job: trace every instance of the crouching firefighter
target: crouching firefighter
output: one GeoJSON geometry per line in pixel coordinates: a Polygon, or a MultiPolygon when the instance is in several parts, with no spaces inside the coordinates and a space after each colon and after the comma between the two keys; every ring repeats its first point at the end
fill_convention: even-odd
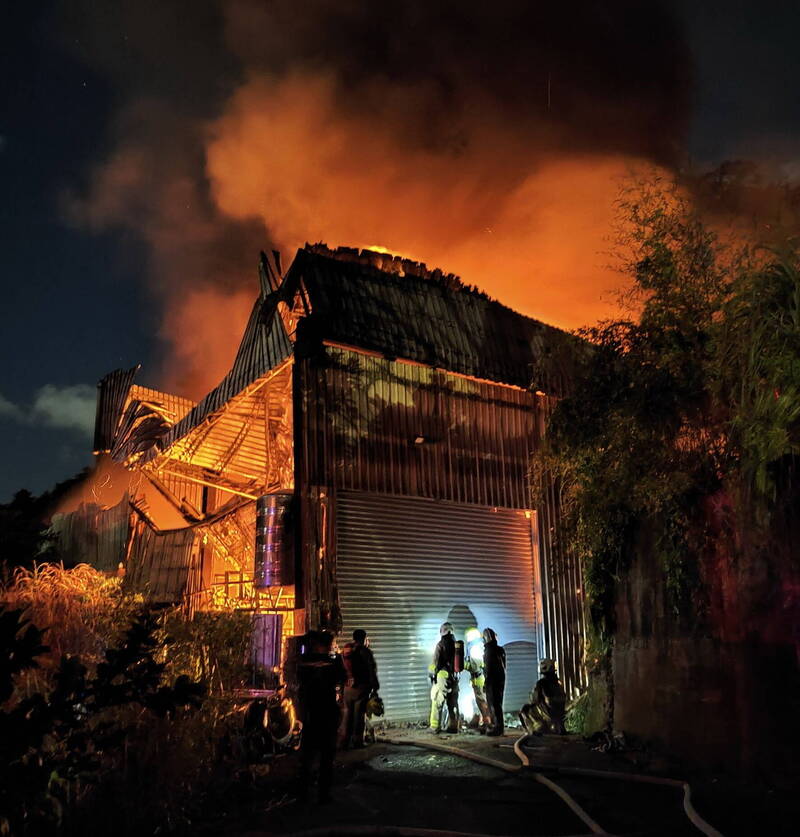
{"type": "Polygon", "coordinates": [[[481,732],[485,733],[492,725],[491,717],[485,693],[485,676],[483,660],[483,644],[481,632],[477,627],[471,627],[465,632],[466,650],[465,670],[469,673],[474,696],[478,712],[476,716],[469,725],[474,726],[476,722],[481,732]]]}
{"type": "Polygon", "coordinates": [[[437,735],[441,731],[443,710],[447,709],[447,732],[458,733],[459,725],[458,700],[458,680],[456,674],[456,645],[451,624],[447,622],[440,626],[440,639],[435,649],[433,661],[429,669],[431,684],[431,701],[430,730],[437,735]]]}
{"type": "Polygon", "coordinates": [[[540,678],[533,687],[530,696],[530,703],[523,706],[519,714],[520,721],[528,733],[538,735],[548,732],[564,735],[566,731],[564,724],[566,701],[566,694],[556,672],[555,662],[551,659],[542,659],[539,664],[540,678]]]}

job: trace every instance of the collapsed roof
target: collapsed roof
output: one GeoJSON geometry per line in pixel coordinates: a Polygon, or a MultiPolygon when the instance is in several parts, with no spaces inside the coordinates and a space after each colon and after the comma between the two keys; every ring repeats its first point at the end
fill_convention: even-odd
{"type": "Polygon", "coordinates": [[[533,359],[544,352],[550,340],[564,332],[516,312],[463,283],[457,277],[396,256],[341,248],[333,251],[322,245],[305,246],[297,255],[283,282],[291,293],[301,281],[307,293],[312,311],[299,326],[303,339],[313,341],[331,341],[494,382],[528,388],[531,383],[533,359]]]}
{"type": "MultiPolygon", "coordinates": [[[[176,443],[296,352],[308,355],[326,341],[376,353],[392,359],[402,359],[492,382],[526,388],[533,386],[534,365],[547,355],[556,354],[568,336],[560,330],[516,312],[460,281],[458,277],[403,258],[378,252],[308,244],[300,249],[283,279],[262,252],[260,264],[261,294],[255,303],[233,364],[221,383],[196,404],[164,394],[162,400],[174,399],[167,412],[152,399],[131,407],[135,369],[113,372],[101,381],[95,447],[125,461],[133,454],[147,462],[176,443]]],[[[557,376],[546,382],[536,381],[536,387],[558,393],[557,376]]]]}

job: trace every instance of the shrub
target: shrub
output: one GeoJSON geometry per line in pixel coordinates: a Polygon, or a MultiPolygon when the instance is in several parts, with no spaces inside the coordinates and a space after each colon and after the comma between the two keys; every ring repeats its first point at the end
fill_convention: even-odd
{"type": "Polygon", "coordinates": [[[20,568],[15,571],[12,581],[3,592],[3,598],[9,607],[21,609],[32,623],[48,632],[49,653],[39,660],[40,667],[33,671],[29,670],[20,685],[25,689],[35,690],[44,688],[62,656],[77,656],[91,669],[102,659],[105,650],[120,639],[131,620],[143,605],[142,597],[123,593],[120,579],[101,572],[84,563],[68,570],[61,564],[36,564],[30,569],[20,568]]]}
{"type": "Polygon", "coordinates": [[[239,612],[198,612],[189,620],[179,608],[173,608],[163,614],[162,623],[166,647],[165,661],[170,672],[175,676],[184,674],[204,682],[210,694],[223,695],[243,686],[248,682],[252,673],[249,660],[251,629],[251,615],[239,612]]]}
{"type": "Polygon", "coordinates": [[[48,650],[42,643],[43,632],[18,610],[4,610],[0,615],[0,695],[6,702],[0,714],[0,832],[13,835],[52,833],[56,828],[76,825],[97,797],[106,777],[126,774],[145,752],[140,740],[153,740],[153,730],[175,722],[182,712],[198,707],[204,687],[183,675],[170,684],[164,681],[164,664],[157,662],[156,618],[144,611],[132,621],[118,646],[107,649],[91,677],[79,658],[63,656],[53,676],[53,687],[14,700],[14,678],[38,666],[38,658],[48,650]]]}

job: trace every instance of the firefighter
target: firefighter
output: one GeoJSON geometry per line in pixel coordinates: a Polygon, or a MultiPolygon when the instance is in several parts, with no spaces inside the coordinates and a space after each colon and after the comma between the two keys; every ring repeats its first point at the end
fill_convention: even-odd
{"type": "Polygon", "coordinates": [[[343,647],[343,662],[348,675],[343,694],[344,712],[342,735],[344,749],[365,747],[364,736],[367,703],[371,695],[376,694],[379,688],[376,663],[372,652],[368,645],[367,634],[365,630],[358,629],[353,632],[353,640],[343,647]]]}
{"type": "Polygon", "coordinates": [[[506,656],[504,648],[498,644],[496,632],[487,626],[482,633],[484,644],[484,665],[486,697],[491,721],[491,727],[487,734],[494,736],[504,735],[503,699],[506,676],[506,656]]]}
{"type": "Polygon", "coordinates": [[[542,659],[539,664],[540,678],[536,683],[530,694],[530,702],[522,707],[519,715],[521,723],[529,734],[541,735],[546,732],[551,732],[562,735],[566,733],[564,723],[566,703],[566,694],[557,675],[555,662],[551,659],[542,659]]]}
{"type": "Polygon", "coordinates": [[[467,650],[467,654],[465,662],[465,669],[469,674],[472,687],[478,711],[477,719],[480,732],[485,733],[491,726],[491,717],[485,694],[485,676],[483,662],[483,646],[482,635],[478,628],[473,626],[467,629],[465,633],[465,639],[467,650]]]}
{"type": "Polygon", "coordinates": [[[433,661],[429,669],[429,673],[432,685],[431,690],[431,703],[430,730],[437,735],[441,730],[442,711],[447,708],[448,721],[447,732],[458,733],[459,725],[458,700],[458,680],[456,674],[456,650],[452,624],[446,622],[440,626],[440,639],[435,649],[433,661]]]}
{"type": "Polygon", "coordinates": [[[332,653],[333,636],[329,633],[320,631],[310,631],[305,637],[303,650],[297,664],[299,718],[302,723],[302,734],[300,751],[301,763],[299,796],[302,800],[307,798],[312,779],[313,761],[319,756],[318,798],[320,802],[329,802],[337,737],[340,721],[340,712],[337,700],[337,690],[343,687],[346,679],[346,672],[340,656],[332,653]]]}

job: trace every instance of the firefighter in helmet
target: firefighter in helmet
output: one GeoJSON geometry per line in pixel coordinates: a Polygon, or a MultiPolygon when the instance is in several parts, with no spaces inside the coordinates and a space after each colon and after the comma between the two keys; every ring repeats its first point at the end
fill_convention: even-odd
{"type": "Polygon", "coordinates": [[[566,702],[566,693],[557,675],[555,661],[551,659],[542,659],[539,664],[540,678],[534,686],[530,694],[530,702],[522,707],[519,716],[522,724],[529,734],[541,735],[546,732],[551,732],[557,734],[566,734],[564,723],[566,702]]]}
{"type": "Polygon", "coordinates": [[[484,665],[486,697],[491,717],[491,728],[487,734],[496,736],[503,735],[504,731],[503,701],[506,676],[506,656],[504,648],[498,644],[496,631],[487,627],[482,631],[484,652],[484,665]]]}
{"type": "Polygon", "coordinates": [[[480,730],[483,734],[491,725],[491,718],[485,692],[485,675],[483,661],[483,644],[481,632],[476,626],[467,629],[465,633],[466,654],[465,669],[469,674],[474,696],[478,711],[477,717],[480,730]]]}
{"type": "Polygon", "coordinates": [[[435,650],[433,660],[428,670],[431,682],[431,701],[430,730],[437,735],[441,730],[443,709],[447,708],[447,732],[458,732],[459,724],[458,701],[458,680],[456,672],[456,646],[452,624],[447,621],[440,626],[440,638],[435,650]]]}

